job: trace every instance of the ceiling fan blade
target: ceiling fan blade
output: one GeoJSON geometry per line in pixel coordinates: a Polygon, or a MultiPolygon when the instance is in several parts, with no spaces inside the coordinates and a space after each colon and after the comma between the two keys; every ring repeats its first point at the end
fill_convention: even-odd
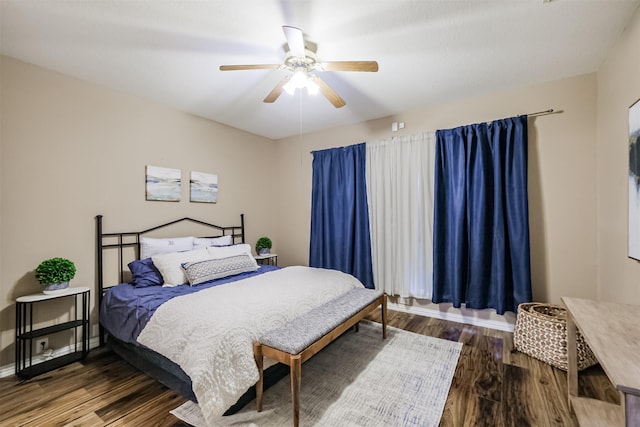
{"type": "Polygon", "coordinates": [[[378,63],[375,61],[335,61],[333,62],[324,62],[321,64],[325,71],[349,71],[372,72],[378,72],[378,63]]]}
{"type": "Polygon", "coordinates": [[[290,76],[285,76],[272,90],[264,99],[263,102],[268,103],[272,103],[276,101],[283,91],[283,88],[286,83],[290,80],[290,76]]]}
{"type": "Polygon", "coordinates": [[[325,82],[316,75],[313,81],[318,85],[318,86],[321,93],[333,104],[335,108],[340,108],[346,105],[346,102],[325,82]]]}
{"type": "Polygon", "coordinates": [[[277,69],[281,66],[278,64],[253,64],[251,65],[222,65],[219,67],[220,71],[244,70],[272,69],[277,69]]]}
{"type": "Polygon", "coordinates": [[[290,53],[296,57],[305,58],[305,53],[304,40],[302,31],[298,28],[289,26],[282,26],[288,44],[290,53]]]}

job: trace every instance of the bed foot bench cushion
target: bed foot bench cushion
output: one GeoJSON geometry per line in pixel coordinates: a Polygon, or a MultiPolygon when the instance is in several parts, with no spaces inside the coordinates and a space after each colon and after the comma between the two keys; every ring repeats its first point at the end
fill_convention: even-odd
{"type": "Polygon", "coordinates": [[[350,328],[357,325],[359,321],[379,306],[381,307],[382,321],[382,336],[386,339],[386,295],[380,291],[362,288],[357,288],[318,307],[282,326],[263,335],[254,344],[254,354],[259,371],[259,380],[256,386],[256,399],[258,412],[262,411],[263,373],[263,356],[268,357],[289,366],[290,371],[294,426],[299,426],[299,396],[301,380],[301,364],[310,358],[350,328]]]}

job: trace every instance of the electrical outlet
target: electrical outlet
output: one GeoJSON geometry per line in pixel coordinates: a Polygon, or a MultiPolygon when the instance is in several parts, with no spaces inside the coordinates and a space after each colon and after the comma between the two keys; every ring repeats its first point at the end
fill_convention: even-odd
{"type": "Polygon", "coordinates": [[[48,337],[42,337],[44,338],[39,338],[36,342],[36,347],[35,354],[40,354],[44,352],[45,350],[49,348],[48,339],[48,337]]]}

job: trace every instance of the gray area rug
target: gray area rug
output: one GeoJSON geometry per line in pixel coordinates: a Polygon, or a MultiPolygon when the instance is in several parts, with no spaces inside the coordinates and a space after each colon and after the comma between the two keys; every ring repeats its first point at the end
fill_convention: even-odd
{"type": "MultiPolygon", "coordinates": [[[[363,320],[359,332],[349,331],[302,366],[302,383],[300,401],[300,426],[438,426],[458,360],[462,344],[417,334],[389,327],[387,340],[382,340],[380,324],[363,320]]],[[[256,412],[255,400],[251,402],[237,414],[223,418],[219,425],[238,426],[276,427],[292,425],[292,409],[288,376],[264,392],[262,413],[256,412]]],[[[207,427],[197,405],[191,401],[170,412],[183,421],[197,427],[207,427]]]]}

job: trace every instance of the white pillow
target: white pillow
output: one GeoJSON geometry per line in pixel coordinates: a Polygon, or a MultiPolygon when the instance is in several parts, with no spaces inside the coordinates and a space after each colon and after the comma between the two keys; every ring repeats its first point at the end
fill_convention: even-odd
{"type": "Polygon", "coordinates": [[[193,249],[193,245],[194,237],[163,238],[163,239],[144,237],[140,237],[140,259],[148,258],[157,255],[175,252],[189,251],[193,249]]]}
{"type": "Polygon", "coordinates": [[[220,247],[213,246],[206,249],[210,255],[210,258],[217,259],[227,258],[229,257],[246,254],[249,255],[252,261],[258,269],[258,263],[253,256],[251,250],[251,246],[248,244],[238,244],[235,245],[220,247]]]}
{"type": "Polygon", "coordinates": [[[198,249],[205,248],[211,246],[227,246],[233,244],[233,239],[231,235],[220,236],[222,237],[208,238],[194,238],[193,245],[193,249],[198,249]]]}
{"type": "Polygon", "coordinates": [[[160,272],[164,280],[164,286],[175,286],[188,283],[188,280],[182,267],[183,263],[212,259],[206,249],[197,249],[184,252],[177,252],[153,256],[152,260],[155,266],[160,272]]]}

